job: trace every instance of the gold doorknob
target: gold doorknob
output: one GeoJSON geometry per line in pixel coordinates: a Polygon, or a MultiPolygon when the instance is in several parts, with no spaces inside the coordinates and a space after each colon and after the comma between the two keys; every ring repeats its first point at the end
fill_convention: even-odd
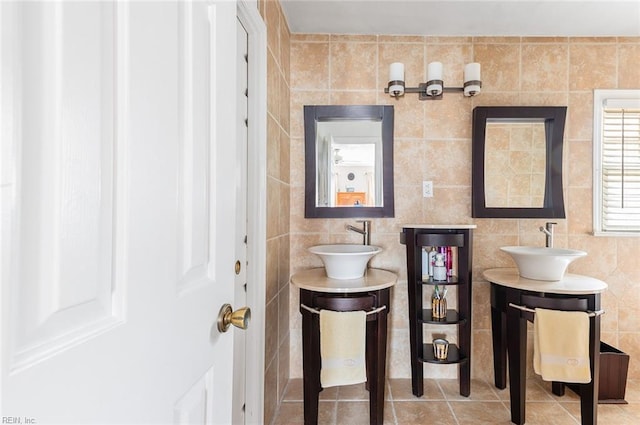
{"type": "Polygon", "coordinates": [[[217,327],[220,332],[223,333],[227,331],[231,325],[244,330],[248,328],[251,316],[251,311],[249,307],[244,307],[234,311],[233,310],[230,304],[224,304],[220,310],[217,322],[217,327]]]}

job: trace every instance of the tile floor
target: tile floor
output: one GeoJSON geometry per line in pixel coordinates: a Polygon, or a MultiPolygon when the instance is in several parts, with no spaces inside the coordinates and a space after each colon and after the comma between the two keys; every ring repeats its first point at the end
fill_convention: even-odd
{"type": "MultiPolygon", "coordinates": [[[[409,425],[416,424],[460,425],[499,424],[510,425],[509,400],[508,390],[499,390],[489,383],[478,380],[472,381],[470,398],[459,396],[458,380],[425,380],[425,395],[419,399],[412,395],[410,379],[392,379],[387,382],[385,410],[385,424],[409,425]]],[[[580,424],[580,413],[579,398],[568,388],[564,397],[557,397],[551,393],[550,383],[530,377],[527,388],[526,425],[549,425],[580,424]]],[[[369,425],[368,394],[363,384],[351,386],[329,388],[323,391],[320,398],[319,425],[369,425]]],[[[602,425],[640,425],[640,380],[628,380],[625,398],[629,404],[623,405],[599,405],[598,412],[599,418],[598,423],[602,425]]],[[[272,425],[303,424],[302,382],[299,378],[288,383],[283,401],[272,425]]]]}

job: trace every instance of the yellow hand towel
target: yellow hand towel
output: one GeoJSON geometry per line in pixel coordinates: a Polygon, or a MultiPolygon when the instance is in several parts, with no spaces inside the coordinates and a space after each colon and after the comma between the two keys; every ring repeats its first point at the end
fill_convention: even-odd
{"type": "Polygon", "coordinates": [[[366,315],[365,311],[340,312],[325,310],[320,310],[320,334],[321,370],[320,380],[323,388],[342,385],[348,385],[365,382],[366,378],[365,348],[366,342],[366,315]]]}
{"type": "Polygon", "coordinates": [[[586,312],[578,312],[549,310],[536,308],[534,324],[534,371],[546,381],[553,381],[573,383],[589,383],[591,379],[589,351],[589,319],[586,312]]]}

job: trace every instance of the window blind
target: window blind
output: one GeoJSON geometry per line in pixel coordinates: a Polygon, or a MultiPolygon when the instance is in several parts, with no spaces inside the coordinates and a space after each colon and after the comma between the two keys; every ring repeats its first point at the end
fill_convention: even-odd
{"type": "Polygon", "coordinates": [[[601,171],[602,203],[602,230],[606,232],[640,232],[640,107],[633,104],[626,108],[618,102],[606,102],[603,109],[602,130],[601,171]]]}

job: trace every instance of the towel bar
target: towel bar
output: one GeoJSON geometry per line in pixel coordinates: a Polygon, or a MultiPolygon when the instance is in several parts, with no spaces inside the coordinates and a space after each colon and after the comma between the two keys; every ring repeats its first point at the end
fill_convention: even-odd
{"type": "MultiPolygon", "coordinates": [[[[509,303],[509,306],[520,310],[532,313],[535,313],[535,310],[527,307],[526,306],[522,306],[511,303],[509,303]]],[[[599,310],[597,311],[589,311],[585,312],[587,313],[589,317],[593,317],[598,316],[604,314],[605,310],[599,310]]]]}
{"type": "MultiPolygon", "coordinates": [[[[300,308],[301,307],[315,314],[319,314],[320,310],[314,308],[308,307],[308,306],[304,304],[300,304],[300,308]]],[[[366,312],[366,315],[374,314],[386,309],[385,305],[382,306],[377,308],[366,312]]]]}

